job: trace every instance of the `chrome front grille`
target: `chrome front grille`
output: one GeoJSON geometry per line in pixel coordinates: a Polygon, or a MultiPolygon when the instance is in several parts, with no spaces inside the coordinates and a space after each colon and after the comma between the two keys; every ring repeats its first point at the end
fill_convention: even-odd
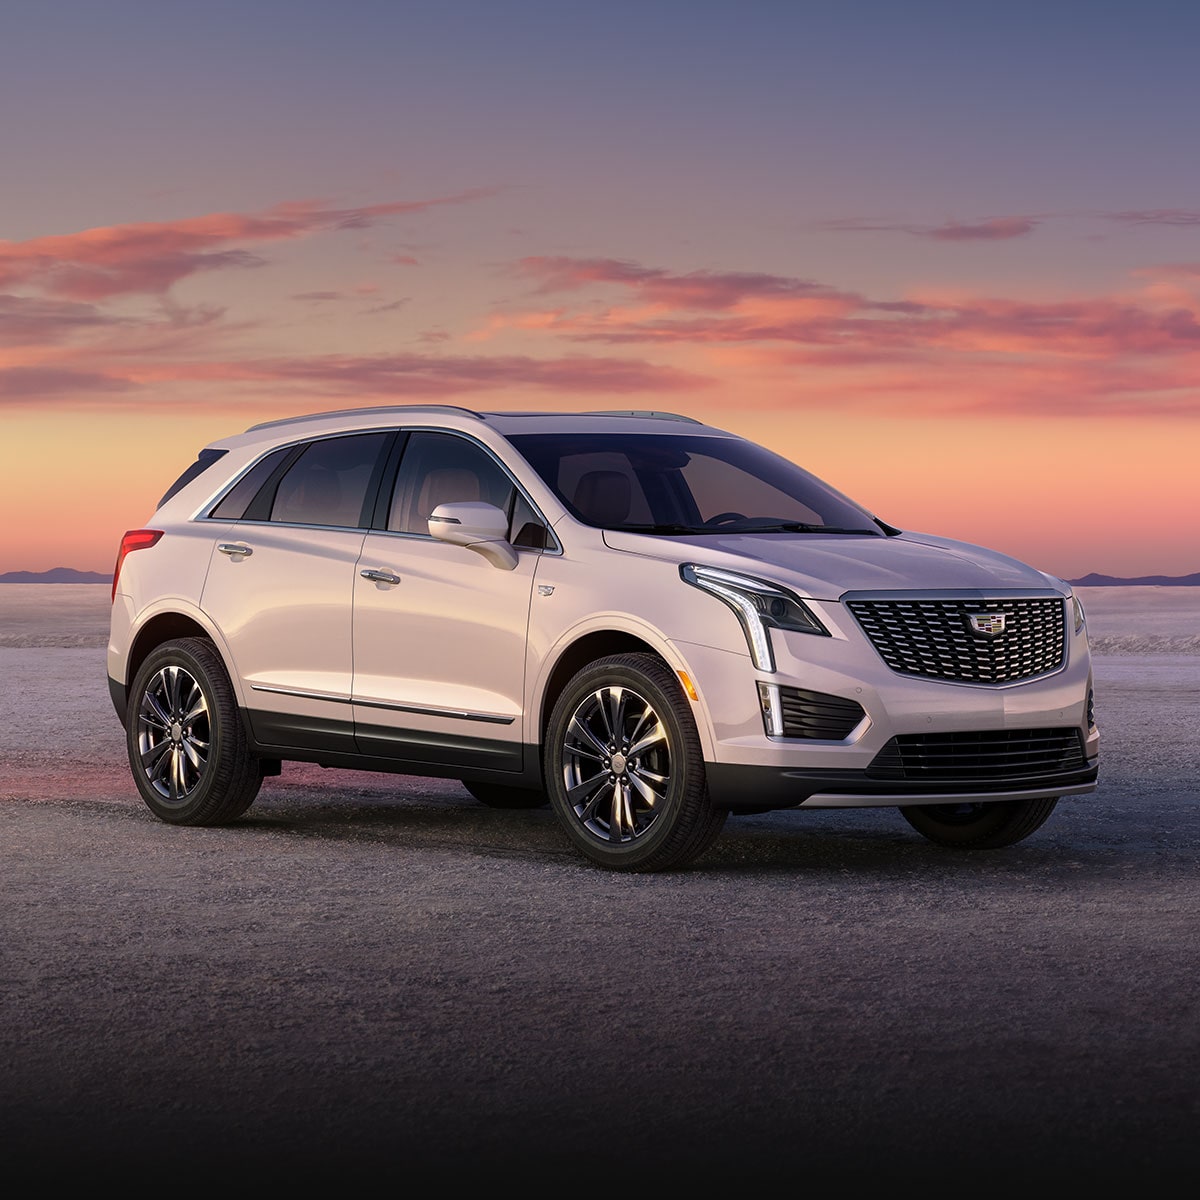
{"type": "Polygon", "coordinates": [[[933,679],[981,684],[1006,684],[1053,672],[1064,664],[1066,651],[1066,601],[1060,597],[1036,598],[960,599],[914,598],[852,599],[845,602],[887,665],[897,673],[933,679]]]}

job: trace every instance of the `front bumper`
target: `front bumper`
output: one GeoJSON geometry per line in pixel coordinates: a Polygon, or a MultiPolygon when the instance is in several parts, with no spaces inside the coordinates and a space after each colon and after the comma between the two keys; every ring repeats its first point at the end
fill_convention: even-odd
{"type": "Polygon", "coordinates": [[[701,698],[696,714],[705,727],[705,754],[710,794],[718,806],[746,810],[791,807],[858,807],[1036,798],[1094,791],[1098,779],[1099,732],[1090,720],[1091,666],[1085,635],[1069,636],[1066,662],[1057,672],[1000,686],[953,682],[904,675],[890,669],[839,604],[827,604],[819,614],[834,635],[827,638],[796,634],[773,637],[776,671],[756,671],[748,657],[698,644],[676,643],[701,698]],[[936,778],[888,778],[876,760],[893,739],[912,741],[938,734],[969,739],[969,735],[1078,730],[1078,750],[1070,760],[1025,771],[1015,762],[996,777],[980,779],[975,769],[941,771],[936,778]],[[863,718],[840,740],[767,735],[759,696],[758,683],[822,694],[862,706],[863,718]]]}
{"type": "Polygon", "coordinates": [[[821,808],[890,807],[917,804],[960,803],[1046,798],[1094,791],[1098,775],[1098,762],[1093,758],[1082,770],[1025,778],[1016,777],[998,781],[884,781],[870,778],[861,770],[818,770],[709,763],[706,768],[710,796],[715,805],[733,810],[756,811],[794,807],[821,808]]]}

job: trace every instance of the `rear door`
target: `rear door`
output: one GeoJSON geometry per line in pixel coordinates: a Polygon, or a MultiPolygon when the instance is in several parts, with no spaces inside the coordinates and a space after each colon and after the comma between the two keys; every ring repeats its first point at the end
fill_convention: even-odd
{"type": "Polygon", "coordinates": [[[202,605],[225,634],[233,666],[243,683],[248,713],[256,739],[265,746],[353,751],[352,682],[352,613],[357,565],[365,534],[364,509],[373,508],[373,495],[393,433],[371,432],[315,439],[286,454],[249,504],[241,519],[227,527],[217,544],[203,592],[202,605]]]}

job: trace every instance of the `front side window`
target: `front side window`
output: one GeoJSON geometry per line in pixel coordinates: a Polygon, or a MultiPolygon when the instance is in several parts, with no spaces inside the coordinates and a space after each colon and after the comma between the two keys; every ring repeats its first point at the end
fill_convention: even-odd
{"type": "Polygon", "coordinates": [[[418,431],[410,435],[400,465],[387,527],[389,531],[428,535],[428,518],[438,505],[448,502],[481,501],[491,503],[510,515],[514,489],[513,482],[492,457],[476,444],[458,436],[433,431],[418,431]]]}
{"type": "Polygon", "coordinates": [[[290,466],[277,485],[269,519],[273,522],[355,528],[369,523],[363,513],[364,503],[378,459],[389,437],[384,433],[370,433],[324,439],[310,443],[290,466]]]}
{"type": "Polygon", "coordinates": [[[883,536],[883,527],[870,513],[799,466],[763,447],[743,439],[691,434],[518,434],[510,440],[564,504],[580,520],[596,527],[666,534],[844,531],[883,536]]]}

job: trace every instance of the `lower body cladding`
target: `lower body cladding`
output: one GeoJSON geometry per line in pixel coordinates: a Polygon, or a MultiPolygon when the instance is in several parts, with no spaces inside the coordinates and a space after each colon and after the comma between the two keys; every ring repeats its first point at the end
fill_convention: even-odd
{"type": "MultiPolygon", "coordinates": [[[[745,685],[704,690],[705,677],[729,679],[729,654],[689,645],[681,647],[711,723],[712,744],[706,747],[706,773],[710,797],[719,807],[747,811],[797,807],[816,808],[879,807],[1043,799],[1095,791],[1098,777],[1099,735],[1093,720],[1091,662],[1085,652],[1050,675],[997,687],[903,676],[878,661],[850,676],[835,663],[791,662],[791,670],[757,675],[746,659],[745,685]],[[722,657],[706,671],[706,658],[715,652],[722,657]]],[[[825,640],[815,650],[836,655],[840,647],[825,640]]]]}

